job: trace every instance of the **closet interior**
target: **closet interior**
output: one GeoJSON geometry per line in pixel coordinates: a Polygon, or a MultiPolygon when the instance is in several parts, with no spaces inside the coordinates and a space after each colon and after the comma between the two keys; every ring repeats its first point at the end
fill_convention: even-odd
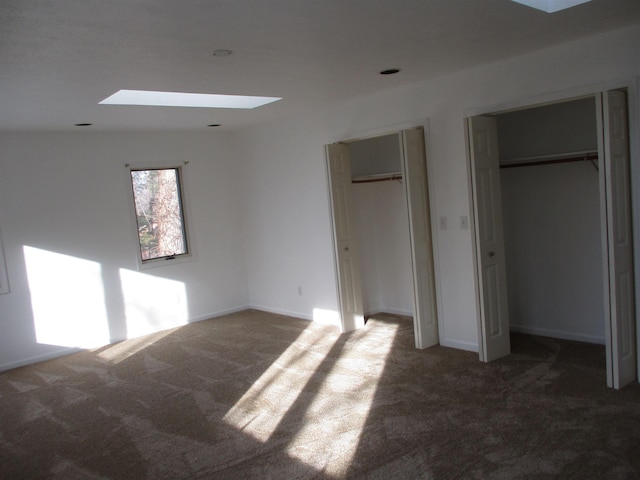
{"type": "Polygon", "coordinates": [[[602,249],[597,121],[595,99],[591,97],[494,115],[497,119],[500,159],[500,175],[506,256],[508,304],[511,331],[601,344],[605,344],[603,265],[602,249]]]}
{"type": "Polygon", "coordinates": [[[366,316],[382,312],[413,316],[413,284],[411,260],[408,214],[402,176],[401,142],[399,134],[391,134],[348,143],[352,177],[352,185],[353,219],[359,252],[363,305],[366,316]]]}

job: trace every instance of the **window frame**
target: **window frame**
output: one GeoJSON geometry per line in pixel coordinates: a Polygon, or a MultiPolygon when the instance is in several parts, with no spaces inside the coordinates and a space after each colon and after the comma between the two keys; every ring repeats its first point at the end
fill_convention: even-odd
{"type": "Polygon", "coordinates": [[[181,164],[178,162],[168,162],[138,163],[126,164],[127,182],[127,186],[129,193],[129,205],[136,261],[139,270],[141,270],[184,263],[195,259],[193,236],[191,232],[189,220],[190,216],[185,186],[187,174],[185,167],[190,163],[185,161],[181,164]],[[144,171],[146,170],[176,170],[177,175],[177,185],[182,215],[182,227],[186,249],[186,253],[179,254],[174,256],[166,256],[143,260],[139,234],[132,173],[134,171],[144,171]]]}

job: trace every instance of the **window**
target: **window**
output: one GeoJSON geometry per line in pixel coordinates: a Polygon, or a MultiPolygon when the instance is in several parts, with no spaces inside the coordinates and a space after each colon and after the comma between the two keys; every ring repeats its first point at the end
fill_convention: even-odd
{"type": "Polygon", "coordinates": [[[137,226],[138,239],[140,254],[140,260],[144,263],[155,260],[171,260],[190,253],[186,233],[186,225],[183,204],[181,182],[181,168],[130,169],[137,226]]]}

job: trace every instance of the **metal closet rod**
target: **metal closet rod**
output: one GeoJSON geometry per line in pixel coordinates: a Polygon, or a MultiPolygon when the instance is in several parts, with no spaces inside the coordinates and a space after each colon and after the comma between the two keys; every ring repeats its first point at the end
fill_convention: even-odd
{"type": "Polygon", "coordinates": [[[554,155],[535,157],[528,157],[524,158],[520,161],[513,159],[509,160],[510,163],[500,164],[500,168],[510,168],[531,166],[551,164],[568,163],[582,161],[590,161],[599,160],[598,152],[577,152],[574,154],[554,155]]]}
{"type": "Polygon", "coordinates": [[[367,183],[389,181],[401,181],[403,178],[402,174],[398,173],[392,174],[370,175],[352,178],[352,183],[367,183]]]}

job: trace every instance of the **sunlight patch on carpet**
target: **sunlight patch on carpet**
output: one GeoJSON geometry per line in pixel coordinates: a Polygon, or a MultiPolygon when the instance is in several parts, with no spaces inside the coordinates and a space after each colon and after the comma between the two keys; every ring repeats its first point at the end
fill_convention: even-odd
{"type": "Polygon", "coordinates": [[[359,330],[352,343],[353,347],[345,349],[325,379],[317,394],[309,405],[305,416],[306,420],[287,448],[287,454],[324,473],[337,478],[346,474],[347,470],[356,454],[370,410],[399,326],[398,324],[385,326],[382,339],[377,328],[359,330]],[[362,350],[370,352],[375,351],[377,361],[372,363],[366,371],[352,370],[348,367],[354,365],[353,358],[362,350]],[[341,461],[337,462],[332,459],[338,450],[341,461]],[[313,421],[322,417],[322,422],[313,421]],[[325,456],[319,453],[325,451],[325,456]]]}
{"type": "Polygon", "coordinates": [[[262,442],[268,441],[287,413],[297,400],[307,382],[314,374],[330,350],[333,342],[320,341],[321,337],[326,336],[326,330],[309,327],[280,356],[262,375],[229,411],[224,417],[223,421],[262,442]]]}
{"type": "Polygon", "coordinates": [[[117,364],[142,351],[155,343],[161,339],[175,332],[177,329],[170,329],[113,344],[93,351],[101,358],[108,361],[113,364],[117,364]]]}

